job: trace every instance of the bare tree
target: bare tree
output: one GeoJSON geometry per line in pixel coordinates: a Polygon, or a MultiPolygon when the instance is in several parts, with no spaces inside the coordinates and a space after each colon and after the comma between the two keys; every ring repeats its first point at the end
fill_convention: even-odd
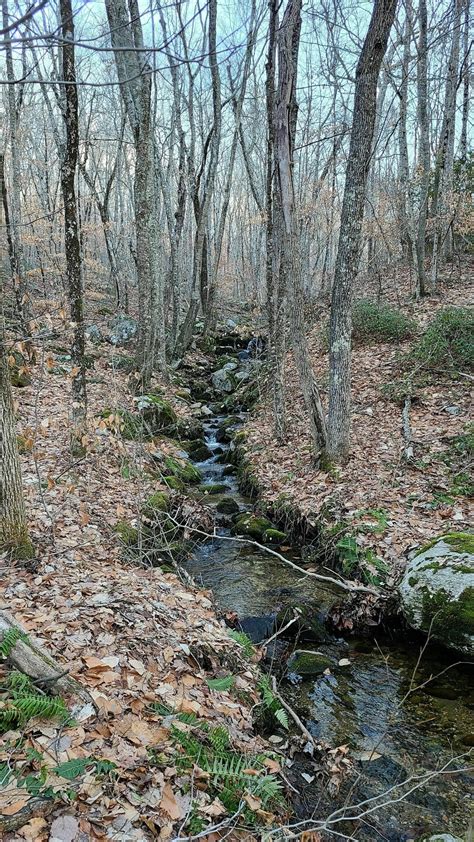
{"type": "MultiPolygon", "coordinates": [[[[4,41],[6,67],[7,87],[6,95],[8,111],[8,121],[11,162],[11,176],[9,210],[9,251],[11,271],[17,306],[17,312],[23,333],[30,333],[31,310],[25,277],[22,239],[21,230],[22,223],[20,194],[21,184],[20,152],[18,131],[20,115],[24,92],[24,81],[20,82],[15,79],[13,60],[12,46],[10,38],[6,35],[4,41]]],[[[9,22],[8,0],[2,0],[2,15],[3,29],[7,33],[9,22]]]]}
{"type": "MultiPolygon", "coordinates": [[[[16,558],[29,559],[33,554],[33,548],[28,533],[19,454],[18,449],[14,408],[8,360],[7,343],[5,332],[3,274],[0,277],[0,552],[7,550],[16,558]]],[[[0,152],[0,188],[3,209],[8,208],[7,194],[4,173],[4,154],[0,152]]],[[[0,217],[3,221],[1,212],[0,217]]]]}
{"type": "Polygon", "coordinates": [[[368,30],[357,66],[351,138],[342,209],[340,231],[332,296],[330,330],[330,363],[328,441],[328,454],[331,459],[340,460],[347,458],[349,449],[351,397],[351,338],[352,322],[351,313],[354,282],[357,274],[362,242],[362,225],[366,188],[375,122],[377,85],[381,64],[387,47],[388,39],[395,15],[396,0],[376,0],[368,30]]]}
{"type": "Polygon", "coordinates": [[[61,183],[64,206],[64,231],[67,279],[71,318],[73,329],[73,340],[71,350],[72,368],[72,445],[75,450],[82,448],[86,425],[87,400],[86,387],[84,321],[84,305],[80,227],[76,195],[76,179],[78,164],[79,136],[78,103],[78,93],[76,81],[74,35],[74,19],[71,0],[60,0],[60,11],[63,41],[62,50],[62,67],[65,84],[64,89],[65,144],[61,160],[61,183]]]}

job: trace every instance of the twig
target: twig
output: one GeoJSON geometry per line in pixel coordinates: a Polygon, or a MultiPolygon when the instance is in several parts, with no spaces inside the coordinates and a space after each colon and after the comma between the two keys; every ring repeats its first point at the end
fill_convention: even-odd
{"type": "Polygon", "coordinates": [[[285,626],[279,629],[267,640],[260,644],[259,644],[262,648],[267,646],[274,639],[285,631],[294,623],[299,619],[299,616],[294,616],[285,626]]]}
{"type": "Polygon", "coordinates": [[[318,749],[316,743],[313,737],[294,710],[291,707],[278,692],[275,676],[272,676],[272,692],[275,697],[291,717],[307,741],[312,745],[314,749],[318,749]]]}
{"type": "Polygon", "coordinates": [[[405,444],[404,456],[407,461],[411,461],[414,456],[414,452],[410,420],[411,396],[407,395],[405,399],[404,406],[402,413],[402,427],[405,444]]]}

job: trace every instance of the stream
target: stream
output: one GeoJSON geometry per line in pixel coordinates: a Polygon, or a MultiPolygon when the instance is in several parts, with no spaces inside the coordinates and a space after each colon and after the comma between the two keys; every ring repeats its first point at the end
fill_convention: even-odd
{"type": "MultiPolygon", "coordinates": [[[[348,745],[355,772],[334,796],[303,754],[284,772],[300,794],[294,797],[293,807],[299,820],[327,816],[336,808],[375,798],[411,776],[443,769],[420,788],[416,779],[408,788],[416,787],[406,800],[395,801],[406,788],[393,791],[389,805],[369,813],[363,820],[342,823],[335,827],[340,837],[362,840],[420,840],[441,832],[463,837],[469,827],[472,784],[467,753],[474,744],[474,681],[466,665],[450,667],[456,656],[430,646],[417,667],[420,639],[386,639],[381,635],[375,638],[344,639],[331,636],[325,644],[302,644],[302,648],[325,653],[334,661],[330,674],[301,678],[291,674],[280,682],[280,691],[314,736],[334,746],[348,745]],[[444,674],[406,696],[412,684],[415,689],[444,670],[444,674]],[[449,769],[462,769],[455,774],[448,774],[449,769]]],[[[300,599],[328,608],[341,593],[299,573],[274,556],[250,544],[230,540],[230,517],[217,514],[219,537],[198,545],[184,565],[196,582],[213,591],[216,604],[223,614],[235,613],[255,643],[272,635],[275,612],[300,599]]],[[[243,512],[254,510],[251,501],[240,493],[236,476],[225,471],[228,445],[217,440],[217,431],[226,416],[215,416],[205,424],[205,442],[212,454],[206,461],[196,462],[202,473],[204,484],[224,483],[226,498],[231,496],[243,512]]],[[[214,495],[204,498],[207,505],[216,506],[222,496],[214,495]]],[[[292,551],[288,556],[298,561],[298,551],[292,551]]],[[[380,803],[369,802],[368,809],[380,803]]],[[[328,834],[323,839],[338,838],[328,834]]]]}

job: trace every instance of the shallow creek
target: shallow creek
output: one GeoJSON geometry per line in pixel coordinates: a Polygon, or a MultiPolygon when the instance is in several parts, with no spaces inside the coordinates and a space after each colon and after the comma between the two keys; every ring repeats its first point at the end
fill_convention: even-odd
{"type": "MultiPolygon", "coordinates": [[[[327,816],[332,810],[380,795],[409,777],[445,767],[451,761],[452,769],[468,769],[474,762],[465,755],[474,744],[474,681],[466,666],[450,667],[455,658],[430,646],[417,667],[420,640],[387,640],[381,636],[375,639],[331,639],[328,643],[302,647],[328,654],[335,664],[330,673],[302,681],[291,675],[281,682],[280,690],[314,735],[333,746],[348,745],[357,773],[335,798],[330,796],[318,776],[304,762],[297,761],[287,773],[300,793],[295,799],[295,810],[299,818],[327,816]],[[444,674],[414,692],[410,691],[444,670],[444,674]],[[343,659],[351,663],[343,666],[337,663],[343,659]],[[302,779],[302,771],[310,776],[302,779]]],[[[287,604],[308,600],[324,609],[340,598],[340,593],[300,574],[275,557],[247,543],[231,540],[228,519],[219,529],[220,537],[200,544],[185,565],[196,581],[213,591],[217,605],[225,613],[235,612],[239,618],[263,617],[253,624],[254,638],[262,640],[271,635],[271,615],[287,604]]],[[[339,825],[334,828],[343,837],[364,840],[417,840],[433,833],[449,832],[463,837],[469,825],[469,800],[473,782],[468,771],[447,775],[447,768],[420,788],[416,779],[409,788],[416,788],[404,802],[395,801],[407,787],[381,800],[393,802],[385,808],[369,813],[363,821],[339,825]]],[[[216,441],[216,430],[225,418],[218,416],[205,425],[205,440],[213,456],[198,464],[206,484],[225,483],[225,496],[231,495],[242,511],[251,511],[254,505],[240,494],[235,476],[224,474],[227,445],[216,441]]],[[[208,504],[217,504],[220,496],[209,496],[208,504]]],[[[298,560],[296,551],[288,557],[298,560]]],[[[379,802],[369,802],[369,809],[379,802]]]]}

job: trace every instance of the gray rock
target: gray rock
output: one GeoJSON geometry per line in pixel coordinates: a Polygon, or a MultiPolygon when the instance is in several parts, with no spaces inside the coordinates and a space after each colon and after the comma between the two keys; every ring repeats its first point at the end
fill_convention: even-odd
{"type": "Polygon", "coordinates": [[[238,367],[238,363],[230,361],[223,366],[223,370],[228,371],[235,371],[238,367]]]}
{"type": "Polygon", "coordinates": [[[132,318],[123,314],[119,314],[109,321],[108,325],[111,330],[111,333],[109,339],[110,343],[116,346],[122,346],[134,339],[138,332],[138,323],[132,318]]]}
{"type": "Polygon", "coordinates": [[[234,330],[237,326],[237,322],[230,318],[226,320],[226,327],[230,330],[234,330]]]}
{"type": "Polygon", "coordinates": [[[248,369],[244,369],[244,370],[236,372],[235,377],[235,379],[239,381],[240,382],[244,382],[249,380],[251,375],[250,376],[250,372],[248,369]]]}
{"type": "Polygon", "coordinates": [[[442,833],[440,834],[432,835],[426,839],[426,842],[462,842],[462,839],[456,836],[456,837],[449,833],[442,833]]]}
{"type": "Polygon", "coordinates": [[[100,329],[97,325],[91,324],[85,328],[85,337],[95,344],[99,344],[103,341],[103,337],[102,333],[100,329]]]}
{"type": "Polygon", "coordinates": [[[224,367],[212,373],[211,379],[213,387],[219,392],[224,393],[231,393],[234,388],[234,382],[230,371],[224,367]]]}
{"type": "Polygon", "coordinates": [[[408,563],[404,576],[398,589],[402,610],[406,620],[412,628],[427,633],[448,647],[464,655],[474,656],[474,536],[464,533],[452,533],[440,537],[416,553],[408,563]]]}

